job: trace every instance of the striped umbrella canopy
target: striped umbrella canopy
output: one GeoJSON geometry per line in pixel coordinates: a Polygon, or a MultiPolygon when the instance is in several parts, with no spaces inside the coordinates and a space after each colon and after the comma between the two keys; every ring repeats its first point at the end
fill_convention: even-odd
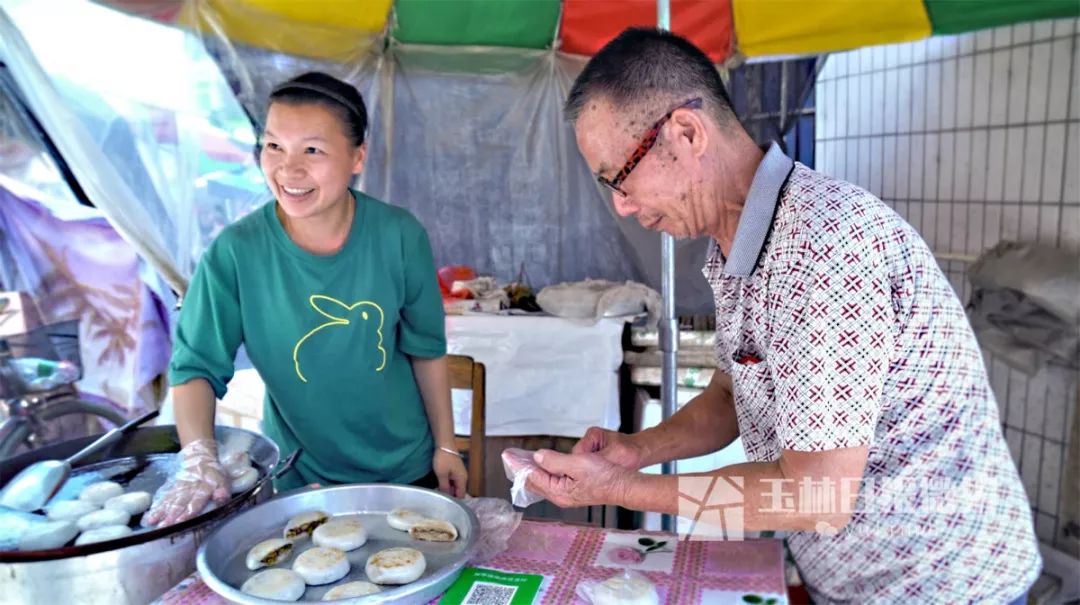
{"type": "MultiPolygon", "coordinates": [[[[371,45],[392,42],[418,45],[539,49],[551,48],[568,54],[591,55],[625,27],[656,25],[656,0],[304,0],[96,0],[124,11],[212,33],[238,43],[316,59],[347,60],[371,45]]],[[[864,46],[911,41],[937,34],[951,34],[1026,21],[1080,15],[1080,3],[1075,0],[671,0],[671,30],[690,39],[718,63],[736,64],[746,59],[843,51],[864,46]]]]}

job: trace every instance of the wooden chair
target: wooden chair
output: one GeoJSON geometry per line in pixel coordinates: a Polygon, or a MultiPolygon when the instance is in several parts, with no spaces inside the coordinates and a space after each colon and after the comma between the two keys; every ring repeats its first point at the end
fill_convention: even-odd
{"type": "Polygon", "coordinates": [[[470,436],[455,436],[455,444],[458,450],[463,452],[465,456],[469,475],[467,487],[467,492],[474,497],[484,497],[485,449],[485,366],[471,357],[450,354],[448,360],[451,389],[463,389],[472,391],[472,406],[470,436]]]}

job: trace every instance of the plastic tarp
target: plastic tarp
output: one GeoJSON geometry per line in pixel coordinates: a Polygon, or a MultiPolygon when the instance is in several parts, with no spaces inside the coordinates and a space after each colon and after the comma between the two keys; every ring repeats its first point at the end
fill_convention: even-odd
{"type": "Polygon", "coordinates": [[[1075,0],[981,0],[977,3],[967,1],[947,0],[925,0],[926,8],[929,14],[934,34],[952,34],[1027,21],[1071,17],[1080,14],[1080,3],[1075,0]]]}
{"type": "MultiPolygon", "coordinates": [[[[516,277],[523,262],[535,287],[589,278],[642,281],[658,289],[660,280],[659,236],[615,215],[608,194],[600,188],[579,155],[571,125],[563,120],[562,105],[573,79],[586,59],[546,50],[458,47],[452,53],[441,47],[399,44],[366,54],[361,61],[347,65],[276,55],[269,51],[230,44],[226,38],[206,38],[230,80],[243,85],[239,96],[256,120],[263,120],[266,94],[273,84],[310,69],[322,69],[356,84],[366,98],[370,119],[368,159],[360,183],[368,194],[411,210],[429,231],[438,265],[463,264],[508,283],[516,277]]],[[[699,270],[706,254],[706,239],[677,242],[680,311],[688,313],[711,313],[712,295],[699,270]]]]}
{"type": "Polygon", "coordinates": [[[10,0],[0,15],[0,53],[28,104],[65,159],[89,199],[139,253],[177,292],[182,292],[202,250],[223,226],[249,211],[268,196],[250,150],[255,140],[253,128],[215,64],[197,37],[178,29],[125,15],[87,2],[59,0],[48,4],[10,0]],[[123,41],[103,40],[104,31],[124,31],[123,41]],[[66,11],[68,21],[53,23],[48,17],[57,10],[66,11]],[[154,48],[152,53],[132,52],[132,48],[154,48]]]}
{"type": "Polygon", "coordinates": [[[547,48],[553,44],[560,11],[560,0],[503,0],[494,2],[490,0],[398,0],[395,4],[396,22],[393,34],[396,41],[411,44],[450,45],[471,45],[528,48],[547,48]]]}
{"type": "MultiPolygon", "coordinates": [[[[15,86],[6,70],[0,69],[0,186],[29,199],[37,200],[51,208],[60,209],[79,208],[79,202],[73,194],[61,170],[32,126],[32,119],[18,99],[15,86]]],[[[14,268],[13,262],[0,263],[0,282],[11,285],[15,277],[6,274],[14,268]]]]}
{"type": "MultiPolygon", "coordinates": [[[[178,41],[193,63],[211,64],[197,73],[169,72],[177,88],[155,92],[155,112],[144,111],[138,98],[128,98],[123,116],[115,105],[126,96],[113,94],[94,121],[113,131],[118,143],[107,148],[114,170],[134,170],[123,182],[134,190],[144,207],[134,209],[149,241],[165,243],[165,255],[143,254],[173,272],[180,290],[202,251],[220,229],[269,198],[253,160],[237,161],[247,149],[228,149],[233,131],[246,130],[254,143],[251,124],[237,125],[235,117],[262,121],[267,93],[278,82],[312,68],[327,71],[358,85],[368,101],[371,120],[368,163],[359,185],[372,195],[409,209],[429,228],[439,264],[466,264],[503,281],[513,280],[523,263],[535,287],[588,278],[639,281],[660,288],[659,236],[613,214],[608,193],[598,186],[579,155],[570,125],[563,121],[561,108],[571,82],[587,59],[550,50],[412,45],[358,46],[343,60],[318,59],[233,43],[221,16],[209,2],[195,2],[207,26],[198,37],[143,21],[142,26],[156,28],[157,43],[132,35],[129,42],[156,50],[139,61],[128,52],[109,54],[98,48],[86,54],[101,64],[124,66],[115,72],[132,82],[148,81],[160,68],[161,52],[178,41]],[[210,107],[213,119],[226,115],[210,135],[198,134],[205,120],[191,120],[210,107]],[[160,111],[178,102],[184,103],[178,110],[160,111]],[[219,156],[232,157],[231,161],[207,161],[219,156]]],[[[676,242],[677,304],[679,313],[711,313],[713,296],[700,273],[707,239],[676,242]]],[[[269,31],[291,27],[279,15],[251,12],[251,28],[269,31]]],[[[94,94],[86,85],[70,87],[64,98],[75,109],[94,94]]],[[[100,37],[93,29],[73,32],[68,42],[93,48],[100,37]]],[[[123,213],[123,196],[106,196],[99,204],[123,213]]],[[[51,51],[43,34],[30,41],[45,54],[51,51]]],[[[64,0],[64,7],[74,14],[74,0],[64,0]]],[[[40,5],[27,18],[40,17],[40,5]]]]}
{"type": "MultiPolygon", "coordinates": [[[[844,50],[865,46],[910,41],[928,37],[931,32],[930,23],[922,0],[821,0],[817,1],[795,0],[736,0],[733,6],[736,35],[740,51],[748,57],[775,55],[806,54],[844,50]]],[[[964,2],[969,5],[982,4],[964,2]]]]}
{"type": "Polygon", "coordinates": [[[384,130],[374,133],[365,183],[368,193],[411,210],[427,227],[440,264],[464,264],[508,282],[524,263],[531,278],[540,285],[589,277],[614,279],[639,273],[625,253],[625,240],[578,152],[570,125],[562,120],[561,105],[575,67],[550,52],[516,53],[509,51],[472,57],[470,72],[461,72],[437,51],[402,46],[391,49],[378,79],[391,81],[394,89],[381,88],[375,97],[375,122],[384,130]],[[498,68],[492,73],[476,73],[487,66],[498,68]]]}
{"type": "Polygon", "coordinates": [[[4,8],[0,7],[0,57],[9,68],[35,114],[62,154],[69,162],[75,175],[90,199],[94,201],[118,231],[144,255],[165,280],[175,287],[184,282],[168,252],[165,241],[155,229],[146,229],[165,216],[154,217],[153,204],[140,199],[101,147],[100,142],[71,110],[68,101],[63,98],[39,64],[20,32],[8,17],[4,8]]]}
{"type": "MultiPolygon", "coordinates": [[[[657,4],[655,0],[565,0],[560,30],[561,42],[559,48],[564,52],[591,56],[628,26],[654,27],[657,22],[657,4]]],[[[716,63],[721,63],[732,54],[734,43],[730,0],[670,0],[671,30],[690,39],[716,63]]]]}
{"type": "Polygon", "coordinates": [[[1051,365],[1075,370],[1080,368],[1080,255],[1047,245],[1004,241],[985,252],[967,271],[973,289],[968,311],[974,329],[982,345],[1016,368],[1033,375],[1040,369],[1051,365]]]}
{"type": "MultiPolygon", "coordinates": [[[[619,427],[618,369],[623,357],[621,340],[624,323],[620,320],[580,321],[551,317],[453,316],[447,318],[447,336],[450,353],[467,355],[486,365],[486,436],[549,435],[581,437],[590,425],[614,429],[619,427]]],[[[471,392],[454,390],[455,433],[468,435],[471,417],[471,392]]]]}

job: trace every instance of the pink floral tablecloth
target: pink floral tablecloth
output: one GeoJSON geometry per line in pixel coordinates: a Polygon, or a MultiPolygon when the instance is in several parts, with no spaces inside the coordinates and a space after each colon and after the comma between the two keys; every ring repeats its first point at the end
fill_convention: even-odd
{"type": "MultiPolygon", "coordinates": [[[[674,535],[651,532],[628,532],[539,521],[523,521],[510,540],[508,550],[478,566],[512,572],[540,574],[544,579],[538,603],[549,604],[583,603],[574,595],[578,584],[585,580],[603,580],[626,568],[644,573],[656,586],[662,603],[774,603],[778,605],[787,603],[783,567],[783,548],[780,540],[712,541],[678,541],[674,535]],[[749,595],[757,595],[760,599],[742,599],[749,595]]],[[[221,605],[229,603],[208,588],[195,573],[161,597],[158,602],[164,605],[221,605]]]]}

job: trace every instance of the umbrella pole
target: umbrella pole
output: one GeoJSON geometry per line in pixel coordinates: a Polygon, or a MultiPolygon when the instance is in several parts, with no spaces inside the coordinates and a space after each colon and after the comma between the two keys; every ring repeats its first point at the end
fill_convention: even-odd
{"type": "MultiPolygon", "coordinates": [[[[662,301],[662,313],[658,328],[662,361],[661,389],[662,421],[666,421],[675,413],[676,397],[676,380],[678,337],[678,327],[675,315],[674,297],[675,293],[674,237],[667,233],[661,233],[661,258],[662,270],[661,279],[662,301]]],[[[659,29],[670,30],[670,0],[657,0],[657,24],[659,29]]],[[[675,516],[664,514],[661,521],[663,531],[675,531],[675,516]]],[[[666,475],[677,473],[677,461],[670,461],[662,463],[661,472],[666,475]]]]}

